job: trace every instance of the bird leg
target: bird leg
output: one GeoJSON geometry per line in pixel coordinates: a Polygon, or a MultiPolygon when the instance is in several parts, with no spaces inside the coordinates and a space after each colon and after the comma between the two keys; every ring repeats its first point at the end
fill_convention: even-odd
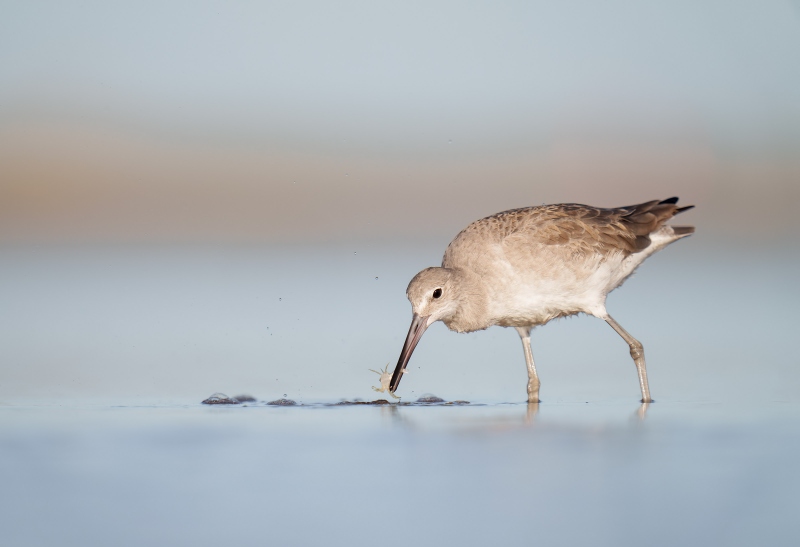
{"type": "Polygon", "coordinates": [[[530,337],[531,327],[515,327],[520,336],[523,346],[528,372],[528,382],[527,386],[528,398],[528,403],[539,403],[539,396],[540,382],[536,370],[532,354],[530,343],[530,337]]]}
{"type": "Polygon", "coordinates": [[[648,403],[652,402],[650,395],[649,387],[647,377],[645,357],[642,344],[632,336],[615,321],[611,316],[607,315],[604,319],[628,344],[630,348],[630,353],[637,368],[642,397],[641,403],[648,403]]]}

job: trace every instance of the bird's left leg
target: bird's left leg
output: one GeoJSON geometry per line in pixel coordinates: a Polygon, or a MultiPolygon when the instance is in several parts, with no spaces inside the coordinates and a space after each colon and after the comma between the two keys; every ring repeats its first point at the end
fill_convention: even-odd
{"type": "Polygon", "coordinates": [[[540,382],[536,370],[532,354],[530,343],[530,337],[531,327],[515,327],[520,336],[523,346],[528,372],[529,379],[527,384],[528,400],[529,403],[539,403],[539,396],[540,382]]]}
{"type": "Polygon", "coordinates": [[[602,318],[627,342],[630,348],[630,353],[633,359],[637,369],[642,397],[641,403],[651,403],[652,401],[650,394],[647,376],[645,358],[642,344],[632,336],[615,321],[609,314],[602,318]]]}

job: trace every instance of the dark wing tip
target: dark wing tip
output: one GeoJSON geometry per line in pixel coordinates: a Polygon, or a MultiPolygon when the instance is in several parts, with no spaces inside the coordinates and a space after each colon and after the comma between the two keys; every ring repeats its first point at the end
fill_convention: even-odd
{"type": "MultiPolygon", "coordinates": [[[[667,199],[666,199],[659,202],[659,205],[666,204],[671,204],[676,205],[679,199],[678,197],[672,197],[667,199]]],[[[690,206],[679,207],[675,209],[673,215],[679,214],[680,213],[691,209],[695,207],[694,205],[688,205],[690,206]]]]}

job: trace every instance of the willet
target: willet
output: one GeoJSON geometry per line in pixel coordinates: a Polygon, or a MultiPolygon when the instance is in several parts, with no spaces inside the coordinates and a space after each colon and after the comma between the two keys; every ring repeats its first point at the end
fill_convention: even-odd
{"type": "Polygon", "coordinates": [[[538,403],[540,386],[530,346],[530,329],[557,318],[584,313],[603,319],[626,341],[637,369],[643,403],[651,402],[643,346],[608,314],[605,305],[607,294],[622,284],[646,258],[669,244],[694,232],[694,227],[665,225],[669,218],[694,206],[679,207],[675,198],[610,209],[576,204],[545,205],[505,211],[474,222],[459,233],[446,249],[441,266],[424,269],[411,280],[406,292],[413,311],[412,322],[389,386],[392,393],[396,390],[413,351],[425,330],[439,319],[452,331],[471,332],[494,326],[515,327],[521,338],[528,372],[528,402],[538,403]]]}

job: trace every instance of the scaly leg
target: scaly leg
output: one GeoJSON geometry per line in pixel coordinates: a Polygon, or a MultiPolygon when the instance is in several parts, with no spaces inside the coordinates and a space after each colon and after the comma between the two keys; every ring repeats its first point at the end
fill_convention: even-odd
{"type": "Polygon", "coordinates": [[[539,396],[540,382],[536,370],[532,354],[530,343],[530,337],[531,327],[515,327],[520,336],[523,346],[528,372],[528,382],[527,386],[528,398],[528,403],[539,403],[539,396]]]}
{"type": "Polygon", "coordinates": [[[630,353],[633,359],[637,369],[642,396],[641,403],[648,403],[652,402],[647,378],[646,365],[643,348],[642,344],[632,336],[615,321],[611,316],[607,315],[604,319],[628,344],[630,348],[630,353]]]}

